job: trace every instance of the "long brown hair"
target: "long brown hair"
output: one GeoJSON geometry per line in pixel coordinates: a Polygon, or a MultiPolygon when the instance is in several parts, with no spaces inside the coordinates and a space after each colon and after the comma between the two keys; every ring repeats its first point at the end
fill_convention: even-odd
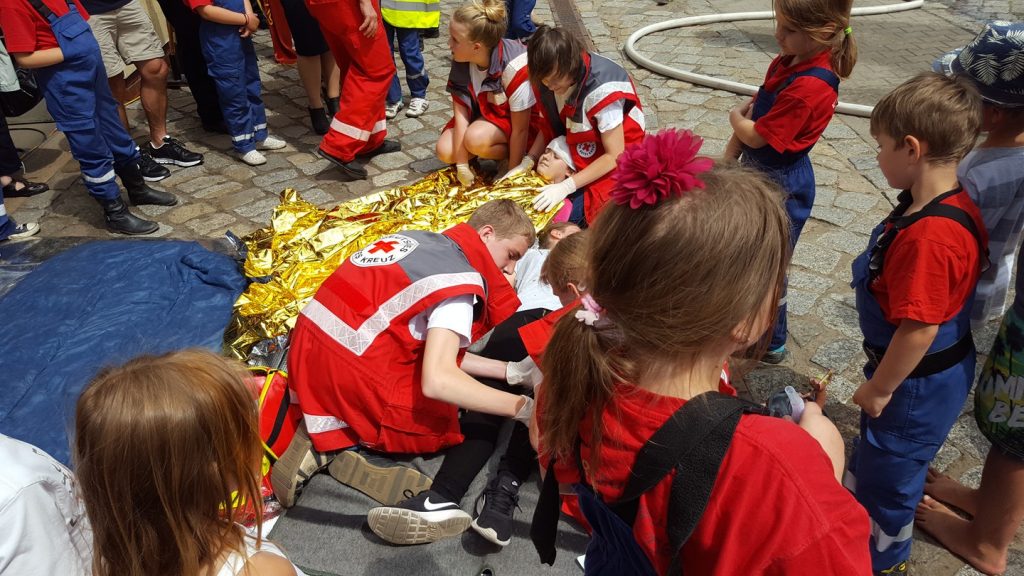
{"type": "Polygon", "coordinates": [[[776,12],[782,14],[795,28],[808,34],[812,40],[828,49],[831,55],[830,61],[832,69],[840,78],[848,78],[853,70],[857,60],[857,42],[850,25],[850,19],[853,0],[774,0],[774,8],[776,12]]]}
{"type": "Polygon", "coordinates": [[[562,318],[544,353],[541,422],[543,448],[554,455],[569,455],[580,432],[580,423],[588,413],[593,416],[591,469],[596,469],[602,432],[601,415],[618,381],[639,382],[643,377],[685,363],[731,338],[734,327],[749,323],[763,311],[766,299],[777,300],[789,255],[789,223],[780,189],[759,173],[736,165],[719,165],[701,176],[707,186],[638,210],[612,203],[606,206],[592,228],[588,249],[588,292],[603,309],[610,324],[587,326],[569,314],[562,318]]]}
{"type": "Polygon", "coordinates": [[[205,569],[213,569],[227,551],[244,551],[243,533],[235,523],[242,511],[231,504],[237,490],[236,502],[254,505],[260,525],[262,504],[258,478],[261,454],[255,397],[244,386],[242,366],[205,350],[193,349],[157,356],[144,356],[100,373],[86,388],[77,403],[73,461],[94,534],[94,575],[99,576],[193,576],[205,569]]]}

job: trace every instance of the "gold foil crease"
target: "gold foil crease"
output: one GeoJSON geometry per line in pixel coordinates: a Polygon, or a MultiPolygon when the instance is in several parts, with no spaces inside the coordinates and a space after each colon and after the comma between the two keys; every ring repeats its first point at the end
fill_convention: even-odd
{"type": "Polygon", "coordinates": [[[225,334],[225,347],[238,358],[245,359],[254,344],[265,339],[288,333],[294,326],[300,310],[312,298],[323,281],[350,255],[380,237],[405,230],[423,230],[440,232],[465,221],[484,202],[499,199],[512,199],[525,209],[538,229],[547,224],[556,212],[540,213],[532,208],[531,201],[545,181],[533,173],[514,177],[496,184],[465,189],[459,183],[454,169],[450,168],[427,175],[416,183],[375,193],[343,203],[327,211],[303,200],[297,190],[285,189],[281,194],[281,202],[274,211],[270,228],[260,229],[242,239],[249,250],[243,272],[253,281],[234,304],[233,316],[225,334]]]}

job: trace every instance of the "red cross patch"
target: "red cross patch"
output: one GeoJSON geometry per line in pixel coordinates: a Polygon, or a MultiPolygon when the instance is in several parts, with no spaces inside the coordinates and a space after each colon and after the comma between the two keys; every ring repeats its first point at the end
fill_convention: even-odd
{"type": "Polygon", "coordinates": [[[412,238],[398,234],[392,234],[384,237],[370,244],[352,255],[350,259],[353,264],[361,267],[380,266],[392,264],[398,262],[418,247],[418,242],[412,238]]]}

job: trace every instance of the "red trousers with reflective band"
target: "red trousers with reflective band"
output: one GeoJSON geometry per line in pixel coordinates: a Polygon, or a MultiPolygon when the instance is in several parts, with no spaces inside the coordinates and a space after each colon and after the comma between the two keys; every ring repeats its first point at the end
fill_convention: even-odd
{"type": "Polygon", "coordinates": [[[356,155],[371,151],[381,145],[386,135],[385,110],[385,98],[395,72],[395,68],[379,8],[377,12],[377,30],[374,38],[368,38],[358,30],[363,20],[357,0],[306,0],[311,15],[318,20],[325,39],[339,66],[342,80],[339,109],[331,123],[330,129],[319,146],[327,153],[346,162],[351,161],[356,155]]]}

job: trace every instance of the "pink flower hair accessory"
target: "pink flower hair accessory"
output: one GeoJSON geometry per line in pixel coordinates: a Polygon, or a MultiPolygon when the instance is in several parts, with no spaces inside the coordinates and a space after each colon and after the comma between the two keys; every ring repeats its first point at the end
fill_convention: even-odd
{"type": "Polygon", "coordinates": [[[619,157],[615,174],[616,186],[611,195],[613,202],[622,205],[627,204],[633,209],[646,205],[653,205],[666,198],[681,196],[692,189],[703,189],[705,185],[698,175],[711,169],[714,163],[710,158],[697,156],[704,140],[689,130],[667,129],[648,136],[641,142],[627,147],[619,157]]]}

